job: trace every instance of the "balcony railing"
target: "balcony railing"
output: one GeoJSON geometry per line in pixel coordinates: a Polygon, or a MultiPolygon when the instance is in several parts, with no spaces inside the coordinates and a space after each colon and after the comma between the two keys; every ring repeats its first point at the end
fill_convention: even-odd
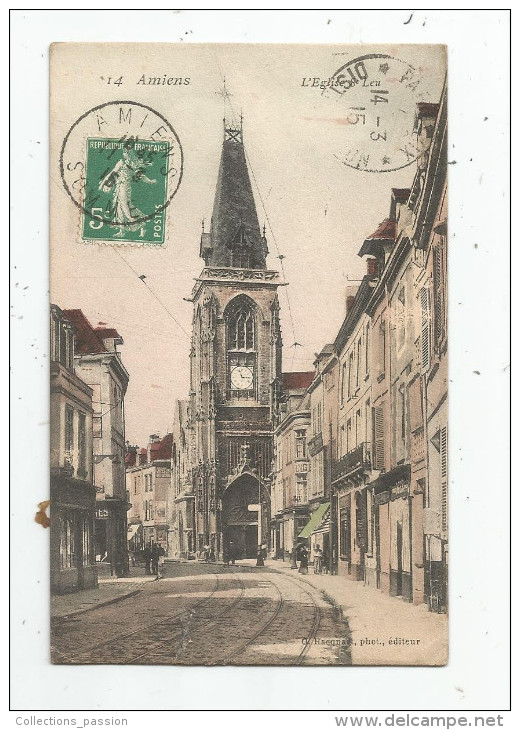
{"type": "Polygon", "coordinates": [[[363,469],[371,469],[372,464],[371,451],[371,443],[365,442],[360,444],[343,456],[338,460],[334,462],[332,470],[332,478],[334,480],[351,475],[357,471],[363,469]]]}

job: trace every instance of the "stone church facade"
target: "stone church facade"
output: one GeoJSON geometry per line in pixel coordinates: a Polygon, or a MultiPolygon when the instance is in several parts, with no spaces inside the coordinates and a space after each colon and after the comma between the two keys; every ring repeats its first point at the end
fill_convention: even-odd
{"type": "MultiPolygon", "coordinates": [[[[193,323],[190,356],[190,390],[187,406],[187,427],[192,435],[189,451],[189,480],[192,485],[191,514],[193,552],[201,552],[209,545],[217,559],[224,558],[231,548],[237,557],[255,557],[259,543],[267,542],[269,526],[269,476],[272,470],[274,413],[281,390],[281,337],[277,288],[280,284],[278,272],[266,268],[266,257],[268,252],[265,231],[261,232],[246,161],[241,127],[226,125],[210,230],[201,234],[200,253],[205,265],[192,291],[193,323]]],[[[182,556],[182,545],[173,545],[173,553],[182,556]]],[[[179,492],[178,485],[172,484],[174,494],[179,492]]]]}

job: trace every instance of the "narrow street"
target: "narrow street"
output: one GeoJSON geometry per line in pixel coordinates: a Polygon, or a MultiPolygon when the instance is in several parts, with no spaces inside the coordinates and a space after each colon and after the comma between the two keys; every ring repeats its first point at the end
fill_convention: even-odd
{"type": "Polygon", "coordinates": [[[284,575],[269,568],[192,563],[171,563],[166,565],[164,579],[142,583],[140,592],[110,605],[102,605],[79,614],[54,618],[52,628],[52,660],[60,664],[267,665],[347,665],[351,663],[348,645],[348,627],[336,610],[324,600],[320,591],[291,575],[284,575]]]}

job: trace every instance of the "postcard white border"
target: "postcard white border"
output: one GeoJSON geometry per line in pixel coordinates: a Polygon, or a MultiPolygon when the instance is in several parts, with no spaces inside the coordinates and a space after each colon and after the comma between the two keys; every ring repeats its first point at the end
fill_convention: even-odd
{"type": "Polygon", "coordinates": [[[509,307],[508,296],[509,262],[508,200],[509,196],[509,17],[507,11],[356,10],[292,11],[56,11],[20,10],[12,13],[12,267],[12,399],[12,661],[12,708],[19,714],[31,711],[106,710],[231,709],[412,710],[504,710],[509,704],[509,562],[508,387],[509,307]],[[48,169],[48,47],[52,41],[103,41],[180,42],[188,28],[190,42],[439,43],[448,44],[449,100],[450,291],[450,483],[450,662],[446,668],[291,668],[63,667],[49,665],[48,600],[48,534],[32,522],[36,504],[48,494],[48,368],[42,359],[34,359],[31,343],[38,344],[40,355],[47,350],[48,200],[48,169]]]}

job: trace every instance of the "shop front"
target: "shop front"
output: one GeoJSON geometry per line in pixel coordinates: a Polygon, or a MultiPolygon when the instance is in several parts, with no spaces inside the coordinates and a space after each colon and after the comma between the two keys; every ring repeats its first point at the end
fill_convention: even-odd
{"type": "Polygon", "coordinates": [[[400,596],[412,602],[412,534],[410,476],[410,465],[402,465],[383,475],[374,484],[374,503],[375,517],[377,585],[384,592],[392,596],[400,596]]]}
{"type": "Polygon", "coordinates": [[[51,593],[62,594],[84,589],[97,587],[97,572],[94,557],[94,521],[95,489],[78,480],[64,476],[51,478],[51,593]]]}
{"type": "Polygon", "coordinates": [[[128,552],[127,505],[126,501],[114,498],[108,498],[96,501],[95,520],[95,548],[96,564],[101,575],[115,575],[120,578],[128,574],[128,552]]]}
{"type": "Polygon", "coordinates": [[[330,522],[329,516],[330,508],[330,502],[324,502],[318,504],[313,507],[309,518],[304,527],[297,533],[297,543],[306,545],[309,549],[309,559],[312,559],[314,549],[318,544],[322,550],[323,560],[323,564],[329,565],[330,557],[330,544],[329,540],[330,522]]]}

